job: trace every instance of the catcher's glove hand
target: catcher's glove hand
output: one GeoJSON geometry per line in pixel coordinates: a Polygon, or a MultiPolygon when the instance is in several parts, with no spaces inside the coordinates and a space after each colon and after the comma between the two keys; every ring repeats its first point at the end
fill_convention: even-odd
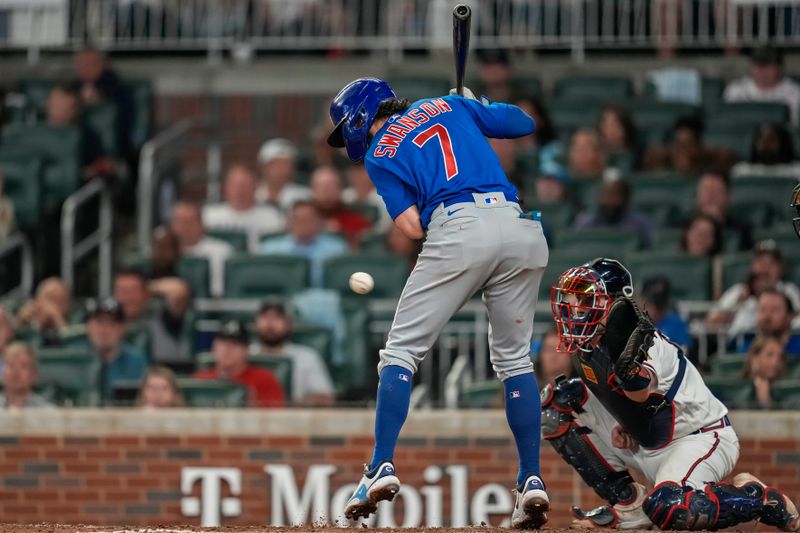
{"type": "MultiPolygon", "coordinates": [[[[640,309],[631,298],[623,297],[615,301],[611,308],[606,322],[607,334],[614,342],[615,346],[609,345],[609,349],[616,349],[618,354],[614,366],[615,373],[619,380],[623,382],[636,377],[641,372],[641,363],[648,358],[648,352],[654,343],[654,335],[656,330],[648,315],[640,309]]],[[[612,356],[617,354],[612,351],[612,356]]]]}

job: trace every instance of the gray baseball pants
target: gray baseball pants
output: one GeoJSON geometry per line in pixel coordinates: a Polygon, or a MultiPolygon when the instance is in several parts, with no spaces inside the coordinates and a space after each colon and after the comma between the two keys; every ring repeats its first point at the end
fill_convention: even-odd
{"type": "Polygon", "coordinates": [[[521,209],[518,204],[505,201],[503,193],[474,194],[474,202],[453,204],[445,208],[440,205],[433,213],[422,251],[401,295],[385,349],[381,350],[378,372],[385,366],[396,365],[415,372],[449,320],[479,289],[483,291],[482,299],[488,310],[490,359],[494,370],[500,380],[533,371],[529,355],[539,286],[549,254],[540,221],[520,218],[521,209]]]}

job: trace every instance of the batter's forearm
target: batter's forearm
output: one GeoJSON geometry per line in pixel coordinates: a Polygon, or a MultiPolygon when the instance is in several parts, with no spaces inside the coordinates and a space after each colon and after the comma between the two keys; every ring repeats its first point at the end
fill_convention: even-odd
{"type": "Polygon", "coordinates": [[[416,205],[412,205],[402,213],[395,218],[395,224],[401,232],[409,238],[415,240],[421,239],[425,236],[421,223],[418,209],[416,205]]]}

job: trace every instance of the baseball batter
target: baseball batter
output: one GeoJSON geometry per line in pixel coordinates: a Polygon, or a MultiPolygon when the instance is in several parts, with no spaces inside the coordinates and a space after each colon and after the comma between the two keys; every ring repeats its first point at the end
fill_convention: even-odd
{"type": "Polygon", "coordinates": [[[510,183],[486,138],[516,138],[534,133],[534,120],[516,106],[476,100],[467,89],[467,97],[452,95],[413,102],[398,98],[385,81],[364,77],[345,86],[331,103],[330,112],[335,128],[327,141],[333,146],[346,148],[352,161],[365,160],[367,170],[396,225],[411,239],[426,238],[419,259],[403,290],[386,345],[380,354],[374,454],[344,513],[349,520],[371,515],[381,500],[391,500],[401,486],[392,460],[398,436],[407,416],[414,373],[453,314],[477,291],[482,291],[490,322],[489,339],[492,367],[504,385],[507,418],[520,455],[516,505],[511,524],[522,529],[544,525],[549,502],[539,470],[540,417],[536,382],[528,353],[539,284],[549,255],[538,217],[521,212],[515,187],[510,183]]]}
{"type": "Polygon", "coordinates": [[[612,259],[601,258],[564,272],[552,290],[551,306],[560,336],[560,349],[573,353],[573,363],[580,377],[557,380],[554,387],[548,385],[542,393],[544,437],[609,505],[587,512],[572,508],[579,525],[591,527],[644,528],[654,524],[661,529],[715,530],[756,519],[786,531],[800,531],[800,518],[794,504],[784,494],[747,473],[735,476],[732,484],[719,482],[734,470],[739,454],[739,442],[727,416],[727,408],[709,391],[696,368],[688,361],[679,348],[655,329],[647,316],[632,302],[633,289],[631,276],[622,264],[612,259]],[[629,475],[628,468],[638,469],[656,487],[649,493],[629,475]]]}

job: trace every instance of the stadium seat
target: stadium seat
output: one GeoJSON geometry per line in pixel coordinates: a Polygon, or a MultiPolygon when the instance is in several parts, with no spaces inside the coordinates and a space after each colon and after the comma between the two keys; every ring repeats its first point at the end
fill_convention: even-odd
{"type": "Polygon", "coordinates": [[[43,177],[43,200],[45,207],[53,207],[79,188],[82,182],[80,170],[82,153],[82,135],[79,129],[74,127],[56,128],[44,126],[7,125],[0,133],[0,143],[5,149],[22,150],[44,160],[43,177]]]}
{"type": "Polygon", "coordinates": [[[534,203],[532,207],[526,207],[526,209],[531,209],[541,211],[542,221],[551,228],[556,231],[569,227],[573,220],[574,216],[574,212],[573,208],[569,203],[558,203],[544,204],[538,205],[534,203]]]}
{"type": "Polygon", "coordinates": [[[138,149],[150,138],[152,130],[153,114],[153,96],[152,83],[148,80],[123,80],[122,85],[123,89],[128,93],[128,97],[133,107],[129,135],[129,143],[132,148],[138,149]]]}
{"type": "Polygon", "coordinates": [[[732,151],[741,159],[745,160],[749,159],[754,131],[750,126],[741,126],[720,124],[718,125],[711,124],[703,136],[705,145],[714,148],[723,148],[732,151]]]}
{"type": "Polygon", "coordinates": [[[371,254],[375,254],[386,253],[386,234],[382,233],[368,232],[363,232],[359,241],[359,247],[362,253],[371,254]]]}
{"type": "Polygon", "coordinates": [[[731,254],[723,254],[721,258],[722,264],[722,273],[721,288],[723,291],[735,284],[745,281],[749,273],[752,256],[749,252],[731,254]]]}
{"type": "Polygon", "coordinates": [[[795,410],[800,408],[800,380],[780,380],[773,383],[771,389],[772,397],[781,408],[786,409],[793,409],[795,410]]]}
{"type": "Polygon", "coordinates": [[[208,229],[206,232],[208,236],[224,241],[231,245],[234,248],[235,252],[244,253],[248,253],[248,236],[244,231],[220,229],[208,229]]]}
{"type": "MultiPolygon", "coordinates": [[[[255,366],[266,369],[272,372],[280,383],[284,391],[287,401],[291,398],[292,388],[293,365],[291,359],[283,357],[250,354],[249,358],[249,362],[255,366]]],[[[207,352],[197,354],[196,360],[198,370],[204,370],[213,368],[215,363],[213,353],[207,352]]]]}
{"type": "Polygon", "coordinates": [[[469,409],[484,409],[496,407],[502,404],[503,400],[502,396],[500,383],[496,380],[489,380],[481,382],[473,383],[465,386],[460,393],[459,398],[459,407],[469,409]]]}
{"type": "Polygon", "coordinates": [[[705,384],[718,399],[727,405],[733,405],[741,403],[741,397],[746,396],[750,386],[747,382],[740,378],[738,379],[729,375],[706,375],[704,378],[705,384]]]}
{"type": "Polygon", "coordinates": [[[638,128],[646,138],[648,145],[661,144],[678,119],[687,116],[697,116],[700,112],[699,108],[689,104],[674,102],[665,102],[644,100],[632,103],[631,109],[635,122],[638,128]]]}
{"type": "Polygon", "coordinates": [[[179,378],[177,382],[185,400],[187,406],[202,408],[225,407],[225,408],[244,407],[248,404],[249,392],[247,388],[229,381],[186,378],[179,378]]]}
{"type": "Polygon", "coordinates": [[[346,332],[342,348],[342,353],[345,360],[336,364],[332,374],[337,391],[346,397],[351,396],[358,397],[373,389],[376,378],[375,366],[377,363],[370,349],[369,325],[370,315],[367,308],[361,299],[342,299],[342,314],[345,320],[346,332]]]}
{"type": "Polygon", "coordinates": [[[376,205],[360,202],[356,202],[358,203],[349,204],[348,208],[358,213],[374,224],[380,219],[380,211],[376,205]]]}
{"type": "Polygon", "coordinates": [[[398,77],[387,80],[396,94],[402,98],[407,98],[413,102],[417,100],[447,95],[451,87],[451,83],[448,79],[425,77],[398,77]]]}
{"type": "Polygon", "coordinates": [[[551,103],[549,107],[550,117],[559,132],[559,136],[564,142],[568,142],[571,135],[575,130],[582,129],[594,129],[596,125],[601,105],[591,102],[555,101],[551,103]]]}
{"type": "Polygon", "coordinates": [[[611,257],[623,257],[628,253],[639,248],[639,237],[634,233],[614,228],[593,228],[591,229],[574,229],[558,233],[555,238],[556,249],[561,250],[570,249],[579,250],[583,255],[594,257],[602,256],[611,257]]]}
{"type": "Polygon", "coordinates": [[[227,260],[225,268],[225,295],[230,298],[259,298],[270,295],[289,295],[309,287],[309,264],[305,258],[293,256],[272,255],[270,256],[237,256],[227,260]]]}
{"type": "Polygon", "coordinates": [[[349,286],[349,278],[352,273],[361,271],[371,274],[375,281],[375,288],[368,295],[373,298],[383,298],[398,297],[402,291],[408,277],[408,267],[407,262],[395,256],[384,254],[356,254],[333,257],[327,260],[324,267],[323,284],[325,288],[336,290],[341,294],[347,296],[354,295],[349,286]]]}
{"type": "Polygon", "coordinates": [[[716,357],[711,359],[711,373],[716,376],[727,376],[735,378],[741,377],[745,362],[747,358],[747,353],[732,353],[716,357]]]}
{"type": "Polygon", "coordinates": [[[3,193],[8,196],[14,205],[17,224],[23,230],[31,229],[38,224],[40,218],[41,204],[41,180],[43,164],[43,159],[32,154],[8,150],[0,152],[0,174],[3,178],[3,193]]]}
{"type": "Polygon", "coordinates": [[[711,267],[709,258],[692,256],[666,251],[632,253],[628,255],[625,264],[632,273],[635,284],[642,285],[647,279],[656,275],[665,275],[671,283],[674,297],[678,300],[707,300],[711,298],[711,267]]]}
{"type": "Polygon", "coordinates": [[[655,229],[653,243],[653,250],[660,251],[673,250],[675,251],[680,249],[682,233],[682,229],[672,227],[660,226],[655,229]]]}
{"type": "Polygon", "coordinates": [[[78,406],[96,406],[99,402],[99,384],[101,364],[98,357],[84,349],[69,348],[49,348],[41,349],[38,354],[38,371],[40,384],[48,384],[56,386],[60,403],[78,406]]]}
{"type": "Polygon", "coordinates": [[[684,178],[676,179],[668,179],[657,177],[640,177],[631,180],[633,205],[648,215],[657,226],[671,226],[676,224],[686,211],[693,211],[695,202],[694,197],[696,184],[684,178]]]}
{"type": "Polygon", "coordinates": [[[596,199],[600,189],[601,181],[599,180],[581,179],[583,180],[574,180],[570,183],[570,187],[573,197],[577,199],[580,205],[584,207],[592,207],[596,205],[596,199]]]}
{"type": "Polygon", "coordinates": [[[26,79],[20,81],[19,86],[20,90],[25,96],[28,104],[35,109],[38,114],[42,114],[46,109],[46,104],[50,93],[52,89],[56,84],[55,80],[37,79],[26,79]]]}
{"type": "Polygon", "coordinates": [[[180,260],[177,266],[177,272],[180,277],[189,284],[192,289],[192,295],[197,298],[205,298],[209,296],[210,292],[210,267],[209,260],[204,257],[183,256],[180,260]]]}
{"type": "Polygon", "coordinates": [[[517,97],[533,97],[538,98],[542,96],[542,85],[540,79],[531,77],[513,77],[511,80],[512,93],[517,97]]]}
{"type": "Polygon", "coordinates": [[[763,123],[787,123],[789,119],[789,109],[785,104],[768,102],[741,102],[737,103],[727,103],[720,105],[707,119],[709,128],[733,127],[753,129],[763,123]]]}
{"type": "Polygon", "coordinates": [[[633,85],[630,79],[622,77],[608,76],[571,76],[556,80],[554,87],[554,98],[559,101],[573,100],[603,102],[618,101],[625,101],[633,95],[633,85]]]}
{"type": "Polygon", "coordinates": [[[294,326],[294,331],[291,337],[292,342],[309,347],[318,352],[330,369],[332,366],[332,334],[329,329],[309,324],[303,324],[301,323],[294,326]]]}
{"type": "Polygon", "coordinates": [[[96,136],[104,153],[111,156],[119,156],[120,150],[118,116],[118,111],[115,104],[106,103],[97,105],[85,107],[83,111],[83,119],[85,126],[91,130],[96,136]]]}
{"type": "MultiPolygon", "coordinates": [[[[767,240],[774,241],[775,245],[780,249],[786,260],[787,267],[791,267],[800,266],[800,244],[789,219],[788,216],[777,220],[775,225],[769,228],[757,228],[754,232],[754,238],[756,242],[767,240]]],[[[800,278],[792,278],[796,280],[800,280],[800,278]]]]}
{"type": "Polygon", "coordinates": [[[778,177],[741,177],[731,180],[732,195],[731,204],[733,211],[744,216],[758,227],[768,227],[771,223],[773,216],[778,213],[778,220],[788,220],[791,211],[788,205],[791,193],[797,181],[778,177]]]}

